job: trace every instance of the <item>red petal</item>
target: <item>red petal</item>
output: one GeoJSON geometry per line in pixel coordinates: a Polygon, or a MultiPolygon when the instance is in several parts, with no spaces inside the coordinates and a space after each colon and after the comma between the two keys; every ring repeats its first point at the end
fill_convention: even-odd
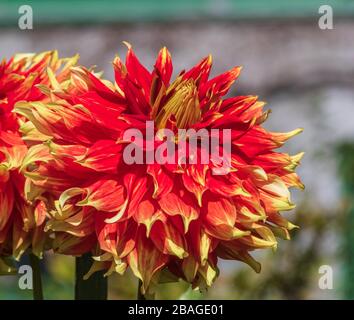
{"type": "Polygon", "coordinates": [[[206,206],[203,211],[204,211],[204,225],[206,232],[216,238],[224,240],[229,240],[241,237],[249,234],[249,232],[243,231],[235,227],[236,217],[236,209],[233,203],[229,200],[225,198],[221,198],[218,200],[213,200],[209,199],[206,206]]]}
{"type": "Polygon", "coordinates": [[[195,208],[193,200],[189,194],[181,191],[177,193],[172,192],[159,199],[159,204],[164,212],[169,215],[174,216],[178,215],[182,218],[184,225],[184,229],[186,233],[188,231],[189,225],[192,221],[198,218],[199,214],[196,208],[195,208]]]}

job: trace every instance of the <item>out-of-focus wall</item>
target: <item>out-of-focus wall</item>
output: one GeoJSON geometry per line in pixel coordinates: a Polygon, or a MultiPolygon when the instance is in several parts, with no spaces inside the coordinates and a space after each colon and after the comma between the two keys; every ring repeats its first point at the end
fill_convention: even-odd
{"type": "Polygon", "coordinates": [[[1,56],[9,56],[17,52],[33,52],[43,50],[58,49],[62,55],[70,55],[81,52],[81,63],[88,65],[97,64],[99,68],[105,70],[109,77],[113,75],[109,63],[117,53],[123,54],[124,48],[121,43],[124,39],[133,45],[144,63],[151,65],[158,49],[165,44],[172,52],[176,70],[190,66],[208,53],[212,53],[214,57],[214,72],[219,72],[236,64],[243,65],[245,69],[239,85],[241,89],[262,92],[283,89],[303,88],[314,85],[319,86],[330,83],[344,82],[352,85],[354,81],[354,40],[354,21],[336,21],[334,30],[322,30],[318,27],[316,19],[307,20],[303,20],[228,22],[209,22],[137,23],[118,25],[68,26],[54,26],[34,25],[34,30],[20,30],[16,28],[0,28],[0,48],[1,56]]]}

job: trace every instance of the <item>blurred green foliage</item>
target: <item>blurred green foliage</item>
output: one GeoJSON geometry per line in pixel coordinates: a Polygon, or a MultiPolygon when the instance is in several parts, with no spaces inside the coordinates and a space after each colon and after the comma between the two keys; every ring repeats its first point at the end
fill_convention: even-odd
{"type": "Polygon", "coordinates": [[[343,239],[342,237],[343,245],[343,278],[345,299],[354,299],[354,222],[354,145],[349,143],[345,143],[338,146],[339,164],[339,172],[342,181],[343,197],[343,212],[345,212],[346,217],[343,226],[343,239]]]}
{"type": "Polygon", "coordinates": [[[198,0],[163,1],[159,0],[63,0],[59,1],[31,0],[24,2],[20,0],[0,0],[0,24],[7,25],[17,25],[19,6],[26,4],[32,6],[35,24],[52,24],[69,23],[74,24],[91,23],[108,23],[154,21],[173,21],[223,19],[246,19],[318,17],[318,9],[322,4],[331,5],[336,13],[336,17],[354,17],[354,5],[353,1],[337,0],[328,0],[324,3],[320,0],[298,0],[294,1],[272,0],[224,0],[220,1],[198,0]]]}
{"type": "MultiPolygon", "coordinates": [[[[262,270],[260,275],[254,275],[251,270],[244,268],[233,275],[233,283],[235,290],[232,296],[233,299],[309,299],[313,298],[314,292],[318,289],[319,267],[324,264],[328,265],[335,262],[335,257],[328,254],[322,247],[328,235],[329,228],[336,228],[335,218],[325,214],[323,211],[310,211],[305,207],[301,207],[296,213],[296,218],[294,223],[300,226],[300,230],[294,230],[291,241],[282,241],[280,242],[276,253],[269,252],[266,256],[261,259],[262,265],[262,270]]],[[[339,286],[335,285],[335,289],[338,293],[339,286]]]]}

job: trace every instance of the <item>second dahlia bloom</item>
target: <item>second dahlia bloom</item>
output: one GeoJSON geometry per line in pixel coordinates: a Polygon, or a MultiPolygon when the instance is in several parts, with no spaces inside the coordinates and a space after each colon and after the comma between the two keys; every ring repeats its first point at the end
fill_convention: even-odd
{"type": "MultiPolygon", "coordinates": [[[[7,257],[13,257],[18,259],[29,247],[34,254],[41,256],[45,244],[44,223],[46,212],[44,202],[40,195],[41,191],[32,184],[26,177],[38,160],[46,161],[48,157],[48,151],[40,144],[29,149],[31,145],[46,138],[38,133],[33,126],[22,117],[13,113],[14,104],[22,100],[33,101],[46,100],[47,96],[41,92],[41,85],[50,85],[50,78],[56,81],[65,82],[70,67],[76,62],[77,56],[70,59],[59,59],[55,51],[36,54],[17,54],[7,61],[3,60],[0,64],[0,259],[7,257]],[[26,142],[22,138],[22,133],[26,133],[26,142]]],[[[0,260],[0,269],[3,264],[0,260]]]]}
{"type": "Polygon", "coordinates": [[[105,269],[122,273],[129,266],[137,277],[143,281],[142,292],[159,282],[166,272],[185,280],[200,288],[210,286],[218,275],[218,258],[243,261],[259,272],[261,266],[249,255],[254,249],[276,248],[278,236],[289,240],[289,231],[295,227],[283,217],[279,212],[295,208],[290,199],[289,187],[304,187],[294,171],[303,154],[293,156],[275,151],[300,130],[283,133],[270,132],[261,127],[269,113],[263,111],[263,103],[253,96],[224,97],[240,73],[240,68],[236,67],[225,73],[209,79],[212,61],[209,55],[190,70],[181,72],[175,79],[171,80],[173,66],[169,52],[164,47],[159,53],[152,73],[142,65],[129,45],[125,64],[118,58],[114,59],[115,84],[99,79],[91,72],[82,68],[73,69],[72,81],[67,88],[50,92],[52,103],[28,103],[17,106],[17,112],[28,118],[38,131],[50,138],[46,143],[55,160],[43,165],[38,171],[37,183],[51,191],[57,199],[53,205],[53,218],[47,226],[64,237],[63,232],[71,235],[74,242],[79,238],[96,237],[102,254],[96,257],[92,270],[105,269]],[[208,150],[198,141],[195,147],[189,135],[177,136],[180,129],[204,130],[211,136],[217,131],[229,130],[230,135],[219,139],[213,150],[208,150]],[[202,156],[213,151],[229,156],[229,166],[227,172],[215,159],[205,163],[201,161],[202,156]],[[183,139],[189,151],[194,148],[195,152],[182,157],[168,154],[166,140],[172,141],[175,150],[183,139]],[[142,134],[131,140],[127,139],[127,129],[136,129],[142,134]],[[165,159],[164,163],[148,156],[151,152],[165,159]],[[168,129],[176,135],[172,137],[165,135],[163,129],[168,129]],[[154,139],[151,140],[147,128],[152,125],[154,139]],[[143,161],[136,161],[138,153],[143,155],[143,161]],[[134,149],[129,160],[124,156],[134,149]],[[230,149],[223,148],[226,142],[230,142],[230,149]]]}

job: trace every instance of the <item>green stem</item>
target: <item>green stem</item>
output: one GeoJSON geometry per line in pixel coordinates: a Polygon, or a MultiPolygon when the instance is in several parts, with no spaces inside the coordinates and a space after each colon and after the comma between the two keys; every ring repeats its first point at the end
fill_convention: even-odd
{"type": "Polygon", "coordinates": [[[142,294],[141,290],[142,284],[143,284],[141,280],[139,278],[138,284],[137,299],[138,300],[146,300],[146,298],[144,294],[142,294]]]}
{"type": "Polygon", "coordinates": [[[91,275],[89,279],[85,280],[83,279],[84,275],[88,272],[93,262],[91,253],[86,253],[80,257],[76,258],[76,272],[75,295],[75,300],[107,300],[107,296],[108,284],[107,278],[103,276],[105,272],[99,271],[91,275]]]}
{"type": "Polygon", "coordinates": [[[29,254],[30,263],[33,273],[33,299],[36,300],[43,300],[43,294],[42,283],[40,265],[40,260],[37,256],[32,253],[29,254]]]}

